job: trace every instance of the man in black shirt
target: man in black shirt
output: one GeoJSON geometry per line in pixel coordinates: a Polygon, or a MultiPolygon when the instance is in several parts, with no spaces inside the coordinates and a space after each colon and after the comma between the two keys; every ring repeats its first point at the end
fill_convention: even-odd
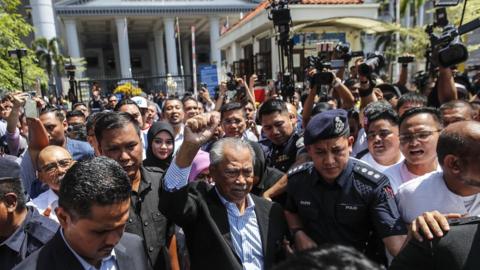
{"type": "Polygon", "coordinates": [[[145,243],[145,250],[154,269],[170,269],[170,263],[166,244],[170,237],[170,225],[167,219],[158,211],[159,197],[159,191],[161,187],[160,179],[163,173],[146,170],[142,165],[142,143],[140,137],[140,129],[136,121],[130,114],[126,113],[111,112],[99,119],[95,124],[95,134],[100,154],[116,160],[128,174],[132,187],[130,214],[125,231],[136,234],[143,238],[145,243]]]}

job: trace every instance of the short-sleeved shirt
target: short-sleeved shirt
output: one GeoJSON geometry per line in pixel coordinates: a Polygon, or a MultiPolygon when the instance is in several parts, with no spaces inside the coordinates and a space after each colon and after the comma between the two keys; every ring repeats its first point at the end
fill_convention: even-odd
{"type": "MultiPolygon", "coordinates": [[[[384,173],[390,180],[391,185],[393,190],[395,194],[397,193],[400,186],[405,183],[413,179],[420,177],[422,175],[416,175],[410,172],[407,167],[405,163],[405,159],[401,162],[396,164],[391,166],[391,167],[384,171],[384,173]]],[[[438,172],[442,172],[442,170],[441,166],[437,165],[437,167],[436,171],[438,172]]]]}
{"type": "Polygon", "coordinates": [[[266,139],[259,141],[265,153],[267,164],[267,166],[273,167],[283,172],[287,172],[294,163],[295,163],[297,156],[301,153],[305,152],[303,137],[297,133],[293,133],[290,137],[287,142],[282,145],[277,145],[273,144],[270,140],[266,139]]]}
{"type": "Polygon", "coordinates": [[[405,223],[410,223],[424,212],[436,210],[444,214],[453,213],[466,214],[470,216],[480,215],[480,194],[464,197],[457,195],[448,189],[443,178],[443,172],[433,172],[412,180],[400,186],[398,193],[396,195],[396,199],[400,214],[405,223]]]}
{"type": "Polygon", "coordinates": [[[24,221],[15,232],[11,235],[5,241],[0,243],[0,269],[11,269],[22,261],[33,252],[40,248],[50,240],[54,236],[58,229],[59,225],[46,217],[40,215],[36,209],[32,207],[27,207],[27,214],[24,221]]]}
{"type": "Polygon", "coordinates": [[[389,236],[406,234],[406,230],[398,212],[388,178],[361,161],[350,158],[346,167],[333,184],[326,183],[316,170],[311,161],[289,171],[287,190],[288,197],[286,206],[286,210],[298,214],[304,226],[305,233],[318,244],[329,243],[351,245],[362,251],[366,251],[366,245],[369,239],[369,235],[373,232],[381,239],[389,236]]]}
{"type": "Polygon", "coordinates": [[[404,155],[403,157],[402,153],[400,158],[395,164],[389,165],[386,166],[379,163],[375,160],[371,154],[372,153],[367,153],[360,159],[363,161],[364,161],[372,167],[382,173],[386,170],[395,165],[402,162],[404,159],[404,155]]]}

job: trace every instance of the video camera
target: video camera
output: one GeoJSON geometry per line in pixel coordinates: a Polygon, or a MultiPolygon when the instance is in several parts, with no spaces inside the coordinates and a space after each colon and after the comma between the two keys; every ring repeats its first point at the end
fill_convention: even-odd
{"type": "Polygon", "coordinates": [[[273,0],[267,8],[269,11],[268,15],[268,19],[272,21],[277,30],[279,34],[279,42],[285,45],[289,38],[289,36],[291,21],[290,9],[288,7],[289,2],[295,2],[297,1],[281,0],[273,0]]]}
{"type": "Polygon", "coordinates": [[[67,131],[69,138],[82,141],[87,141],[87,135],[86,126],[83,124],[74,124],[76,125],[72,125],[68,126],[67,131]]]}
{"type": "Polygon", "coordinates": [[[345,43],[339,42],[335,47],[334,52],[335,58],[339,59],[343,59],[345,62],[349,62],[352,58],[357,57],[364,57],[364,52],[362,51],[351,51],[349,43],[345,43]]]}
{"type": "Polygon", "coordinates": [[[385,57],[381,54],[379,52],[376,52],[372,53],[368,53],[366,59],[363,63],[359,65],[358,70],[359,75],[365,76],[371,79],[371,75],[374,73],[378,74],[381,68],[385,67],[385,57]]]}
{"type": "Polygon", "coordinates": [[[348,43],[339,43],[334,46],[334,43],[330,42],[323,42],[317,44],[317,48],[318,52],[317,56],[310,56],[306,58],[306,69],[315,68],[317,71],[313,80],[314,85],[329,85],[333,82],[334,76],[331,71],[340,69],[344,67],[346,62],[350,61],[352,57],[363,56],[363,52],[352,52],[348,43]]]}
{"type": "Polygon", "coordinates": [[[450,67],[462,63],[468,59],[468,52],[466,46],[460,42],[460,36],[476,29],[480,27],[480,17],[474,20],[457,28],[449,23],[445,6],[445,4],[437,4],[435,12],[435,21],[433,25],[428,25],[425,31],[429,35],[431,51],[429,57],[431,62],[437,65],[437,64],[443,67],[450,67]],[[441,33],[434,33],[434,28],[442,28],[441,33]]]}

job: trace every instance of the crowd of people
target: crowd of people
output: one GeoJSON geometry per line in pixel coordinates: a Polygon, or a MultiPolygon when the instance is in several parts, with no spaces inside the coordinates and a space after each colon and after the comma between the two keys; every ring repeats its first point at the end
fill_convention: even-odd
{"type": "MultiPolygon", "coordinates": [[[[358,61],[351,69],[332,72],[333,80],[329,85],[316,85],[315,79],[308,79],[305,87],[287,95],[279,82],[269,81],[264,100],[256,100],[254,93],[257,77],[235,79],[236,89],[229,87],[232,82],[221,82],[214,96],[205,88],[181,97],[155,93],[132,97],[104,93],[94,87],[89,103],[76,103],[69,106],[20,92],[5,95],[0,102],[0,269],[223,269],[480,269],[480,257],[473,252],[480,247],[476,234],[480,218],[480,171],[477,159],[480,154],[480,98],[476,95],[480,85],[480,75],[470,82],[454,68],[440,68],[424,83],[417,86],[408,83],[408,64],[402,64],[399,82],[389,83],[377,77],[357,74],[358,61]],[[23,108],[34,99],[39,113],[33,116],[23,108]]],[[[315,78],[317,70],[312,69],[307,72],[309,78],[315,78]]]]}

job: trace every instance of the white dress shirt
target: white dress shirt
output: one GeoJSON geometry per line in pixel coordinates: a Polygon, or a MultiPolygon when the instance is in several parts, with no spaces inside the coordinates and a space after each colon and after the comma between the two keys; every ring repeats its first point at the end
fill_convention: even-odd
{"type": "Polygon", "coordinates": [[[55,210],[58,206],[58,201],[59,197],[58,196],[52,189],[48,189],[48,190],[42,193],[38,196],[32,200],[27,203],[27,205],[34,206],[39,212],[41,214],[48,217],[53,220],[59,223],[58,219],[56,215],[55,210]]]}

